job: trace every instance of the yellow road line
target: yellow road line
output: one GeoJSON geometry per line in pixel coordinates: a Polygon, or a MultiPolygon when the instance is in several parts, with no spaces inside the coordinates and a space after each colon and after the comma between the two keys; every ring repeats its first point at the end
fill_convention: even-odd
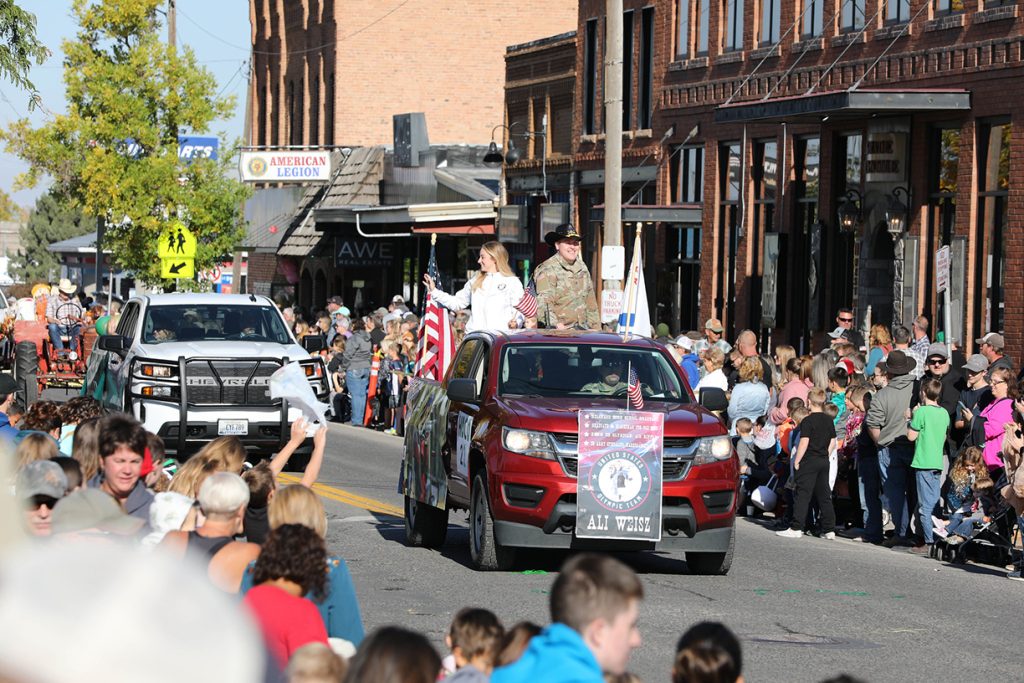
{"type": "MultiPolygon", "coordinates": [[[[387,503],[348,492],[342,489],[319,483],[315,483],[312,488],[316,493],[325,498],[369,511],[399,517],[404,517],[404,511],[399,507],[387,503]]],[[[290,484],[297,484],[301,483],[301,478],[290,474],[282,473],[278,476],[282,482],[290,484]]]]}

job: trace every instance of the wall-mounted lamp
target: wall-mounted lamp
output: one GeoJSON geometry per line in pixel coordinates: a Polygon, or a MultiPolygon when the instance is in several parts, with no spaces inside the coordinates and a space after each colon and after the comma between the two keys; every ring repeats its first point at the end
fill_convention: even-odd
{"type": "Polygon", "coordinates": [[[855,232],[861,223],[862,215],[863,196],[857,189],[848,189],[843,197],[843,201],[837,212],[838,221],[838,225],[841,231],[847,233],[855,232]]]}
{"type": "Polygon", "coordinates": [[[909,189],[896,185],[888,199],[888,204],[885,214],[887,229],[891,237],[896,241],[908,228],[910,195],[909,189]]]}

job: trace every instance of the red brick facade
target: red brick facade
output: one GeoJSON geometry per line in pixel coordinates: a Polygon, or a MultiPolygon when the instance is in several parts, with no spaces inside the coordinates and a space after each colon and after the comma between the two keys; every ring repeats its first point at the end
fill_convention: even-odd
{"type": "MultiPolygon", "coordinates": [[[[883,0],[861,1],[868,28],[844,31],[838,0],[821,0],[809,9],[823,16],[820,35],[804,37],[802,24],[787,34],[811,0],[782,3],[776,31],[781,40],[775,50],[759,39],[766,0],[710,3],[707,53],[697,55],[700,27],[699,0],[659,0],[654,3],[653,112],[650,129],[635,128],[624,137],[623,165],[627,169],[651,154],[647,165],[658,165],[657,204],[671,204],[679,156],[668,158],[696,123],[700,131],[688,145],[703,149],[703,187],[699,287],[700,319],[721,316],[732,330],[760,326],[762,258],[765,234],[779,234],[784,241],[780,289],[781,324],[773,331],[774,342],[813,345],[810,338],[833,326],[836,307],[855,304],[859,323],[870,304],[876,321],[887,323],[892,306],[892,243],[883,220],[895,186],[907,186],[911,192],[904,308],[908,314],[923,312],[940,328],[932,254],[945,242],[963,250],[961,317],[966,325],[958,335],[970,344],[991,325],[1006,332],[1010,354],[1019,359],[1024,351],[1024,302],[1014,295],[1024,284],[1024,136],[1020,100],[1024,90],[1024,25],[1017,6],[969,1],[964,12],[942,15],[923,0],[910,0],[909,6],[883,0]],[[728,102],[772,101],[814,93],[847,91],[859,82],[859,92],[874,89],[964,90],[970,93],[970,111],[906,111],[896,115],[837,111],[819,118],[780,116],[765,122],[715,123],[716,110],[728,102]],[[854,236],[838,230],[837,211],[847,188],[862,192],[862,223],[854,236]],[[764,187],[763,164],[755,168],[763,143],[773,143],[778,163],[770,165],[776,186],[771,222],[757,192],[764,187]],[[809,137],[820,140],[817,198],[801,189],[802,148],[809,137]],[[736,202],[730,204],[720,162],[729,143],[738,145],[736,202]],[[736,4],[744,9],[741,49],[725,50],[729,31],[722,14],[736,4]],[[880,146],[886,139],[897,149],[905,143],[905,158],[896,152],[901,176],[887,177],[880,146]],[[677,58],[680,6],[688,9],[687,58],[677,58]],[[939,184],[939,152],[953,148],[959,144],[958,162],[942,164],[949,177],[939,184]],[[820,261],[814,273],[808,272],[813,231],[821,233],[820,261]],[[905,35],[899,35],[906,24],[884,20],[892,6],[911,19],[905,35]],[[1000,255],[1003,287],[987,284],[1000,255]],[[1003,247],[991,244],[997,229],[988,218],[998,212],[1003,247]],[[993,143],[1009,124],[1006,150],[993,143]],[[674,133],[661,148],[656,143],[673,124],[674,133]],[[817,296],[810,301],[810,281],[819,284],[817,296]]],[[[604,0],[581,0],[578,25],[575,130],[577,171],[603,166],[603,136],[598,103],[596,133],[586,134],[587,21],[598,19],[599,64],[603,62],[604,0]]],[[[633,65],[640,63],[639,29],[634,21],[633,65]]],[[[625,0],[625,11],[644,12],[643,2],[625,0]]],[[[637,102],[640,77],[634,72],[630,97],[637,102]]],[[[659,236],[654,254],[664,262],[663,241],[659,236]]],[[[595,96],[600,103],[602,75],[599,68],[595,96]]]]}
{"type": "Polygon", "coordinates": [[[252,89],[252,145],[364,145],[392,144],[392,115],[407,112],[425,111],[431,143],[481,142],[488,140],[493,127],[501,122],[505,46],[571,30],[576,24],[576,3],[565,0],[523,0],[512,4],[493,0],[406,2],[401,0],[355,3],[332,0],[249,0],[254,51],[252,89]]]}

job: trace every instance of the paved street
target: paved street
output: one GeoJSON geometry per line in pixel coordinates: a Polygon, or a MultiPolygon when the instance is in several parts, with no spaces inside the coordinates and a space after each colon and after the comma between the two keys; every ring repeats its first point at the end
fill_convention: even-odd
{"type": "MultiPolygon", "coordinates": [[[[632,669],[646,681],[667,681],[676,639],[692,623],[704,619],[722,620],[742,637],[747,681],[818,681],[844,671],[869,681],[972,679],[1008,681],[1022,679],[1013,635],[1024,585],[1006,580],[1002,571],[986,566],[957,567],[845,540],[781,539],[751,521],[739,520],[736,560],[728,577],[692,577],[679,557],[641,554],[622,557],[641,574],[647,595],[641,614],[642,647],[634,654],[632,669]]],[[[399,438],[332,424],[327,459],[321,479],[331,523],[329,538],[332,551],[346,557],[354,578],[367,628],[395,622],[423,632],[442,650],[444,632],[455,610],[474,603],[494,610],[507,625],[524,618],[544,623],[547,613],[547,591],[564,554],[529,554],[512,573],[479,573],[469,568],[465,512],[452,515],[448,542],[442,552],[405,547],[402,520],[387,513],[399,514],[403,500],[395,491],[402,444],[399,438]]]]}

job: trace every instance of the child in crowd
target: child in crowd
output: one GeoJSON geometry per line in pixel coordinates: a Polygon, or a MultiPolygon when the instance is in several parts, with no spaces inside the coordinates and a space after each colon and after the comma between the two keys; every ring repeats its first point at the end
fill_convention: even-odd
{"type": "Polygon", "coordinates": [[[775,526],[776,530],[789,529],[792,523],[795,498],[794,494],[796,486],[792,457],[795,453],[800,440],[800,426],[810,413],[806,405],[802,405],[789,412],[794,424],[788,435],[788,447],[790,455],[788,462],[788,476],[784,489],[784,496],[786,504],[785,512],[782,519],[775,526]]]}
{"type": "Polygon", "coordinates": [[[402,345],[385,339],[380,346],[384,356],[380,371],[380,381],[387,397],[386,417],[385,422],[387,426],[385,433],[398,435],[401,417],[400,407],[403,401],[403,395],[405,380],[406,361],[402,353],[402,345]]]}
{"type": "Polygon", "coordinates": [[[776,437],[776,425],[771,421],[767,415],[762,415],[756,419],[754,433],[754,448],[760,462],[765,462],[776,457],[778,453],[778,443],[776,437]]]}
{"type": "Polygon", "coordinates": [[[949,488],[946,495],[946,501],[951,514],[948,523],[933,517],[935,535],[947,539],[947,543],[955,545],[973,534],[975,522],[986,523],[989,519],[988,515],[997,502],[994,496],[994,485],[984,461],[982,448],[968,447],[955,460],[949,474],[949,488]]]}
{"type": "Polygon", "coordinates": [[[496,616],[488,610],[479,608],[464,608],[455,615],[446,638],[446,642],[452,653],[457,670],[444,680],[460,683],[486,683],[494,666],[497,650],[504,635],[504,628],[496,616]]]}
{"type": "MultiPolygon", "coordinates": [[[[842,444],[842,437],[837,430],[835,446],[828,453],[829,472],[828,477],[828,485],[830,491],[834,489],[838,473],[838,449],[842,444]]],[[[838,419],[839,411],[838,407],[832,402],[828,400],[823,407],[823,413],[833,420],[833,425],[834,429],[838,419]]]]}
{"type": "Polygon", "coordinates": [[[836,413],[834,416],[834,425],[838,433],[842,425],[846,410],[846,400],[845,395],[846,389],[849,383],[849,374],[845,368],[840,365],[829,370],[828,375],[828,381],[829,399],[832,404],[836,406],[836,413]]]}
{"type": "Polygon", "coordinates": [[[795,411],[805,406],[804,400],[799,397],[794,397],[788,400],[786,408],[787,412],[785,418],[780,422],[776,428],[777,441],[782,452],[789,456],[791,452],[790,445],[790,437],[793,430],[796,426],[796,422],[793,416],[795,411]]]}
{"type": "Polygon", "coordinates": [[[836,438],[834,422],[825,412],[825,392],[817,388],[810,391],[808,395],[809,415],[801,421],[799,442],[793,464],[796,487],[796,497],[791,528],[775,532],[779,536],[791,538],[802,538],[811,501],[816,498],[821,511],[820,517],[822,538],[831,540],[835,538],[835,518],[829,482],[829,453],[836,449],[836,438]]]}
{"type": "Polygon", "coordinates": [[[907,435],[908,439],[915,444],[914,456],[911,465],[917,484],[919,523],[924,536],[924,544],[910,548],[911,553],[929,555],[934,539],[932,518],[939,500],[943,458],[943,450],[950,423],[949,413],[937,403],[942,391],[942,385],[939,379],[929,377],[922,379],[920,393],[921,403],[914,409],[907,435]]]}
{"type": "Polygon", "coordinates": [[[741,476],[749,473],[750,467],[756,466],[757,461],[754,449],[754,440],[753,429],[754,423],[748,418],[741,418],[736,421],[735,427],[736,435],[733,440],[740,466],[740,470],[741,476]]]}
{"type": "Polygon", "coordinates": [[[742,670],[742,651],[739,641],[729,628],[719,622],[700,622],[689,629],[679,640],[671,678],[673,683],[739,683],[743,681],[742,670]]]}

